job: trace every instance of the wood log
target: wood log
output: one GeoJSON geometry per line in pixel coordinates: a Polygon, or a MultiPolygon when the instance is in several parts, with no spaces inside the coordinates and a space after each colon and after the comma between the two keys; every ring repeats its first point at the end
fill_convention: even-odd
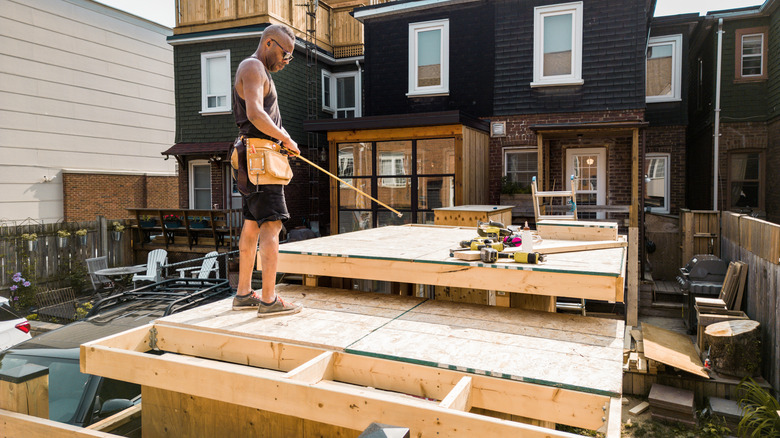
{"type": "Polygon", "coordinates": [[[760,325],[757,321],[747,320],[734,320],[711,324],[704,330],[705,344],[709,345],[709,357],[713,370],[719,373],[738,377],[755,376],[760,372],[761,362],[760,325]]]}

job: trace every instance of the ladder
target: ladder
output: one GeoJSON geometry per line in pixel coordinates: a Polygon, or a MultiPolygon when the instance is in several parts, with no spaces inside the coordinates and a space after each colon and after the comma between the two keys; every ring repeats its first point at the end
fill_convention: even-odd
{"type": "Polygon", "coordinates": [[[574,175],[571,175],[570,179],[571,191],[538,191],[537,186],[536,177],[532,177],[532,193],[534,208],[535,220],[537,224],[541,220],[548,219],[577,221],[576,189],[575,188],[576,181],[574,175]],[[566,207],[566,211],[561,214],[547,214],[557,210],[561,211],[562,207],[566,207]],[[544,199],[548,200],[546,205],[544,199]],[[556,199],[558,203],[556,206],[556,199]]]}

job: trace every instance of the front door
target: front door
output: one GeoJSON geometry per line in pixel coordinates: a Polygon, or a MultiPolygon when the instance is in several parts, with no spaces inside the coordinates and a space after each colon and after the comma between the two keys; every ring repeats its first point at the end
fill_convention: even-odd
{"type": "MultiPolygon", "coordinates": [[[[566,152],[566,185],[565,189],[569,189],[569,176],[574,174],[576,181],[577,203],[578,207],[584,205],[605,205],[606,197],[606,148],[569,148],[566,152]]],[[[604,219],[606,213],[584,212],[578,212],[578,219],[604,219]]]]}

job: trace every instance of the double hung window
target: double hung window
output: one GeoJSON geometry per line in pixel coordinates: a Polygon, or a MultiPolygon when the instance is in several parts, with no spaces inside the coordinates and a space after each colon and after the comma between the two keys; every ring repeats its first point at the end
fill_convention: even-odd
{"type": "Polygon", "coordinates": [[[230,63],[230,50],[225,51],[201,53],[202,108],[201,113],[205,114],[210,113],[222,113],[231,111],[231,88],[232,90],[230,63]]]}
{"type": "Polygon", "coordinates": [[[449,19],[409,24],[409,67],[408,96],[423,95],[440,95],[449,93],[449,19]]]}
{"type": "Polygon", "coordinates": [[[681,100],[681,78],[682,66],[681,62],[682,36],[678,34],[660,37],[650,37],[648,44],[646,63],[646,99],[648,103],[654,102],[677,101],[681,100]]]}
{"type": "Polygon", "coordinates": [[[534,73],[532,87],[551,86],[580,85],[584,83],[582,76],[582,56],[583,2],[573,2],[534,8],[534,73]]]}

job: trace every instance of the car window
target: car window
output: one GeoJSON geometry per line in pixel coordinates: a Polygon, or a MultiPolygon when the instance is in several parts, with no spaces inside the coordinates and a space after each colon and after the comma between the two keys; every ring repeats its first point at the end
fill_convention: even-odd
{"type": "Polygon", "coordinates": [[[21,317],[13,312],[10,307],[7,303],[3,303],[0,307],[0,321],[6,321],[20,319],[21,317]]]}
{"type": "Polygon", "coordinates": [[[30,363],[35,364],[49,368],[49,418],[55,421],[68,423],[72,421],[78,407],[88,380],[89,376],[79,372],[79,361],[55,358],[6,354],[0,361],[0,370],[7,370],[30,363]]]}

